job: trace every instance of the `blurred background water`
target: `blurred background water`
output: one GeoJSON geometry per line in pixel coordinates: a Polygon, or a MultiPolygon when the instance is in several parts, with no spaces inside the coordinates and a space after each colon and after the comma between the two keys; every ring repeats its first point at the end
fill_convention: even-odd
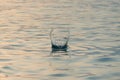
{"type": "Polygon", "coordinates": [[[120,13],[120,0],[5,0],[1,0],[0,3],[0,80],[120,80],[120,13]],[[70,55],[49,56],[51,52],[51,48],[49,34],[51,28],[63,28],[66,27],[70,27],[70,32],[69,51],[66,53],[70,55]]]}

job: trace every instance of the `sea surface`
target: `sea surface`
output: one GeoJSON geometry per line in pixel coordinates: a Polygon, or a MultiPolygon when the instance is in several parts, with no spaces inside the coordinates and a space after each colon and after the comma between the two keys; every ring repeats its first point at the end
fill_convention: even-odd
{"type": "Polygon", "coordinates": [[[120,80],[120,0],[0,0],[0,80],[120,80]],[[66,27],[70,29],[70,34],[69,47],[68,51],[64,54],[58,53],[51,53],[51,43],[49,34],[50,34],[51,29],[56,28],[63,28],[66,27]]]}

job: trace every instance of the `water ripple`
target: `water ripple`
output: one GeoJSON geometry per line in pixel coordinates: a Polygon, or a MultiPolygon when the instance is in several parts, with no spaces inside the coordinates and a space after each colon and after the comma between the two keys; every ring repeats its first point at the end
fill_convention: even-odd
{"type": "Polygon", "coordinates": [[[120,18],[120,4],[119,0],[33,0],[20,0],[22,1],[14,0],[5,0],[0,2],[0,80],[34,80],[32,79],[39,80],[61,80],[59,79],[68,80],[119,80],[119,66],[120,58],[119,60],[120,50],[120,18]],[[56,53],[53,55],[51,55],[51,45],[49,33],[52,28],[62,29],[69,26],[70,32],[69,49],[67,53],[56,53]]]}

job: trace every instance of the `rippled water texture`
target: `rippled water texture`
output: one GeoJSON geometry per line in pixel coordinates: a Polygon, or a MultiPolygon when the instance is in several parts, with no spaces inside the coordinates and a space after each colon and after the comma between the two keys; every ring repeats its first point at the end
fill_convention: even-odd
{"type": "Polygon", "coordinates": [[[120,0],[0,0],[0,80],[120,80],[120,0]],[[50,40],[49,35],[51,28],[57,28],[61,28],[65,27],[69,27],[70,29],[69,51],[65,54],[57,53],[51,56],[51,44],[50,40]]]}

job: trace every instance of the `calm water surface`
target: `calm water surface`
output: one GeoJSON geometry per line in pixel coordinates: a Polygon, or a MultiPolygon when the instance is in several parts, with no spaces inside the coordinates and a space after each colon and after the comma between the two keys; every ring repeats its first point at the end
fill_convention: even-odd
{"type": "Polygon", "coordinates": [[[0,3],[0,80],[120,80],[120,13],[120,0],[5,0],[1,0],[0,3]],[[69,43],[69,50],[66,55],[58,54],[54,56],[50,56],[51,50],[50,40],[49,35],[51,28],[62,28],[65,27],[70,27],[70,35],[71,35],[69,43]]]}

